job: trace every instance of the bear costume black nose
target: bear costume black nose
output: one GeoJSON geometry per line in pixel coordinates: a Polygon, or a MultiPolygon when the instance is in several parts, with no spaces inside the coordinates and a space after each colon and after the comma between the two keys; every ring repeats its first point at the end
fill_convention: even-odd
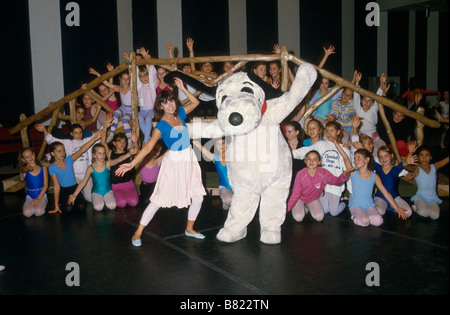
{"type": "Polygon", "coordinates": [[[238,112],[234,112],[230,114],[229,119],[230,124],[234,126],[238,126],[238,125],[242,124],[243,120],[243,116],[239,113],[238,112]]]}

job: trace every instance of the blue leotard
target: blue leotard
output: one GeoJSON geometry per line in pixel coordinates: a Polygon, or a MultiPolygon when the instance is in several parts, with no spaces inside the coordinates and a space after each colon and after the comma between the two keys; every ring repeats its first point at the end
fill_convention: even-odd
{"type": "Polygon", "coordinates": [[[233,190],[232,189],[229,183],[227,169],[227,165],[223,166],[221,162],[218,155],[216,154],[214,154],[214,164],[216,168],[219,178],[219,185],[222,186],[223,186],[231,190],[233,190]]]}
{"type": "Polygon", "coordinates": [[[436,190],[437,181],[437,177],[436,170],[432,163],[430,166],[430,173],[426,173],[420,166],[418,166],[419,170],[419,174],[416,178],[415,177],[418,189],[415,195],[411,197],[411,202],[419,198],[423,199],[428,203],[435,202],[439,204],[443,202],[438,196],[436,190]]]}
{"type": "Polygon", "coordinates": [[[349,208],[354,207],[360,207],[365,210],[372,206],[376,206],[373,200],[372,195],[373,190],[375,182],[375,173],[374,171],[369,179],[365,179],[360,176],[357,169],[355,170],[351,178],[353,193],[352,199],[349,205],[349,208]]]}
{"type": "Polygon", "coordinates": [[[44,174],[43,167],[41,167],[40,171],[36,176],[32,175],[29,171],[27,172],[26,173],[24,179],[26,183],[27,193],[27,195],[31,197],[32,199],[36,199],[38,197],[42,190],[44,185],[44,174]]]}
{"type": "Polygon", "coordinates": [[[105,167],[103,171],[101,172],[97,172],[93,166],[94,165],[91,165],[93,172],[91,176],[93,181],[92,193],[96,193],[101,195],[103,196],[107,193],[112,190],[110,182],[110,171],[107,166],[105,161],[105,167]]]}
{"type": "Polygon", "coordinates": [[[176,151],[181,151],[189,147],[190,147],[190,142],[189,133],[187,127],[185,123],[186,115],[184,108],[180,105],[178,116],[181,120],[183,124],[183,129],[179,130],[173,127],[167,122],[163,120],[159,121],[155,128],[159,130],[162,134],[161,138],[167,146],[169,150],[176,151]]]}

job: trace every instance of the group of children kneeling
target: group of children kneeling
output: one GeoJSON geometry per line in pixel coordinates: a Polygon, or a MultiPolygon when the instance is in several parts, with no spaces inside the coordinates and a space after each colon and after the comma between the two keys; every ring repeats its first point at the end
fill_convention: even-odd
{"type": "MultiPolygon", "coordinates": [[[[83,138],[83,128],[78,124],[73,124],[70,129],[71,139],[64,139],[56,138],[41,124],[36,124],[34,128],[44,133],[46,142],[49,144],[50,166],[41,165],[32,149],[28,148],[22,149],[19,154],[20,174],[26,185],[26,200],[23,206],[23,213],[26,217],[43,215],[48,204],[47,193],[49,186],[49,176],[53,182],[54,209],[48,213],[64,212],[85,209],[86,202],[92,202],[93,208],[98,211],[103,210],[105,206],[111,210],[117,207],[137,206],[139,202],[139,195],[135,186],[136,170],[132,170],[123,176],[116,176],[115,171],[120,163],[126,163],[131,161],[131,156],[138,152],[137,137],[132,133],[132,144],[128,147],[128,137],[123,133],[116,133],[111,143],[112,150],[106,143],[106,131],[111,126],[113,118],[109,115],[103,128],[90,137],[83,138]],[[82,197],[78,196],[82,193],[82,197]]],[[[141,184],[141,194],[149,195],[151,191],[145,188],[155,182],[158,171],[158,164],[160,157],[152,154],[141,166],[140,170],[143,180],[141,184]]]]}
{"type": "MultiPolygon", "coordinates": [[[[449,158],[433,163],[430,150],[424,146],[417,148],[415,141],[409,142],[409,152],[405,160],[396,164],[392,149],[387,146],[378,147],[376,160],[372,154],[373,144],[368,137],[358,149],[346,147],[342,142],[343,132],[339,122],[328,122],[324,129],[321,122],[315,119],[310,119],[306,128],[310,138],[303,142],[305,145],[292,150],[294,160],[304,160],[303,166],[294,168],[292,189],[286,206],[296,221],[302,221],[308,211],[315,220],[321,221],[326,213],[336,216],[344,210],[346,206],[341,197],[346,188],[349,194],[349,208],[353,222],[358,226],[379,225],[383,222],[382,215],[388,210],[396,212],[400,218],[406,219],[412,215],[412,209],[421,216],[438,219],[440,211],[439,206],[441,202],[436,192],[436,171],[448,163],[449,158]],[[418,190],[410,200],[415,203],[411,206],[399,195],[398,188],[399,178],[405,170],[411,172],[416,180],[418,190]],[[378,190],[373,194],[375,184],[378,190]]],[[[129,163],[139,149],[134,134],[130,148],[125,134],[117,133],[111,143],[114,150],[110,150],[105,141],[105,133],[112,123],[112,117],[108,118],[103,128],[90,137],[82,138],[83,129],[78,125],[73,125],[71,129],[72,139],[59,139],[52,136],[43,125],[37,124],[36,129],[44,133],[46,141],[50,144],[51,163],[48,169],[37,160],[34,152],[29,148],[23,149],[19,155],[22,176],[26,183],[27,193],[22,212],[26,217],[43,215],[47,206],[48,174],[50,174],[54,188],[54,209],[48,213],[62,212],[85,208],[84,200],[92,202],[94,210],[112,209],[129,205],[135,207],[139,202],[139,196],[135,184],[136,171],[132,170],[121,176],[114,175],[119,163],[129,163]],[[77,198],[82,191],[83,198],[77,198]]],[[[157,146],[140,167],[142,177],[141,192],[147,200],[152,191],[151,186],[156,180],[161,159],[161,146],[157,146]]],[[[301,127],[297,122],[290,122],[285,127],[288,142],[290,137],[297,137],[301,127]]],[[[225,199],[224,207],[228,207],[231,202],[232,194],[230,185],[225,180],[220,184],[227,187],[230,192],[225,199]]],[[[221,159],[215,158],[216,163],[225,160],[224,155],[226,144],[222,143],[221,151],[221,159]]],[[[201,147],[198,143],[194,142],[195,146],[201,147]]]]}
{"type": "MultiPolygon", "coordinates": [[[[322,122],[313,118],[308,121],[306,128],[310,138],[303,141],[303,145],[291,146],[293,159],[304,159],[304,165],[294,169],[292,186],[287,208],[296,221],[302,221],[308,211],[315,220],[321,221],[326,213],[336,216],[344,210],[347,205],[342,201],[343,193],[347,188],[351,218],[356,225],[363,226],[373,225],[378,226],[383,223],[383,216],[387,209],[396,212],[400,218],[405,219],[411,216],[413,208],[418,215],[438,219],[440,211],[439,205],[442,201],[437,194],[437,170],[449,163],[449,158],[433,163],[430,149],[424,146],[417,147],[415,140],[408,143],[409,152],[404,160],[397,164],[393,151],[389,146],[384,145],[377,148],[377,157],[373,155],[374,148],[373,141],[368,135],[362,135],[350,146],[343,143],[344,130],[338,122],[332,121],[326,123],[324,128],[322,122]],[[410,199],[414,203],[411,207],[399,194],[398,189],[399,177],[406,176],[414,176],[417,184],[417,193],[410,199]],[[375,185],[377,189],[374,195],[375,185]]],[[[288,143],[297,141],[303,137],[296,138],[301,132],[301,125],[294,121],[287,124],[284,128],[288,143]]]]}

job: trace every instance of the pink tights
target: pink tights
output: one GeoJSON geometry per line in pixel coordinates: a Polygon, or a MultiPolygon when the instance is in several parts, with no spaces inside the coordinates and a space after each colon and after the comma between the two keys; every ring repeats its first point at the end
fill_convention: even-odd
{"type": "Polygon", "coordinates": [[[365,227],[369,225],[379,226],[383,223],[383,219],[376,207],[373,206],[369,207],[365,210],[363,208],[359,207],[350,207],[351,217],[354,223],[359,226],[365,227]]]}
{"type": "Polygon", "coordinates": [[[292,209],[292,215],[294,219],[298,222],[304,221],[303,220],[305,216],[308,211],[309,210],[313,218],[317,221],[322,221],[324,217],[324,212],[321,204],[319,200],[315,200],[305,205],[300,199],[299,199],[295,205],[292,209]]]}
{"type": "MultiPolygon", "coordinates": [[[[385,200],[379,197],[374,197],[374,204],[375,202],[377,208],[381,215],[384,215],[388,207],[388,205],[385,200]]],[[[411,216],[412,212],[411,208],[408,203],[399,196],[397,196],[394,200],[400,208],[407,210],[405,214],[409,217],[411,216]]]]}
{"type": "Polygon", "coordinates": [[[129,205],[132,207],[136,207],[139,201],[139,197],[134,183],[131,179],[130,181],[123,183],[116,184],[112,184],[112,189],[117,206],[123,208],[129,205]]]}
{"type": "Polygon", "coordinates": [[[340,201],[340,196],[327,192],[325,192],[319,199],[323,209],[324,213],[329,213],[333,216],[337,216],[339,214],[345,209],[346,205],[345,203],[341,202],[340,201]]]}

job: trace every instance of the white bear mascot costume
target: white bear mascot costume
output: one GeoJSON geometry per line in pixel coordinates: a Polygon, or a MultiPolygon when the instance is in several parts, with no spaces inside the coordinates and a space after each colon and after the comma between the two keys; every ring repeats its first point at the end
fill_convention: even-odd
{"type": "Polygon", "coordinates": [[[217,119],[209,123],[194,122],[188,126],[192,138],[218,138],[225,136],[231,139],[226,152],[226,156],[229,181],[234,194],[224,226],[217,234],[217,239],[223,242],[234,242],[245,237],[247,232],[247,226],[252,221],[259,205],[259,218],[261,229],[260,241],[266,244],[277,244],[281,242],[281,226],[285,220],[286,206],[292,174],[292,155],[289,147],[281,132],[280,124],[295,108],[304,98],[316,80],[317,72],[311,64],[303,64],[298,68],[295,79],[289,91],[276,98],[267,100],[263,89],[256,82],[255,77],[242,72],[234,74],[227,78],[216,87],[216,103],[218,110],[217,119]]]}

